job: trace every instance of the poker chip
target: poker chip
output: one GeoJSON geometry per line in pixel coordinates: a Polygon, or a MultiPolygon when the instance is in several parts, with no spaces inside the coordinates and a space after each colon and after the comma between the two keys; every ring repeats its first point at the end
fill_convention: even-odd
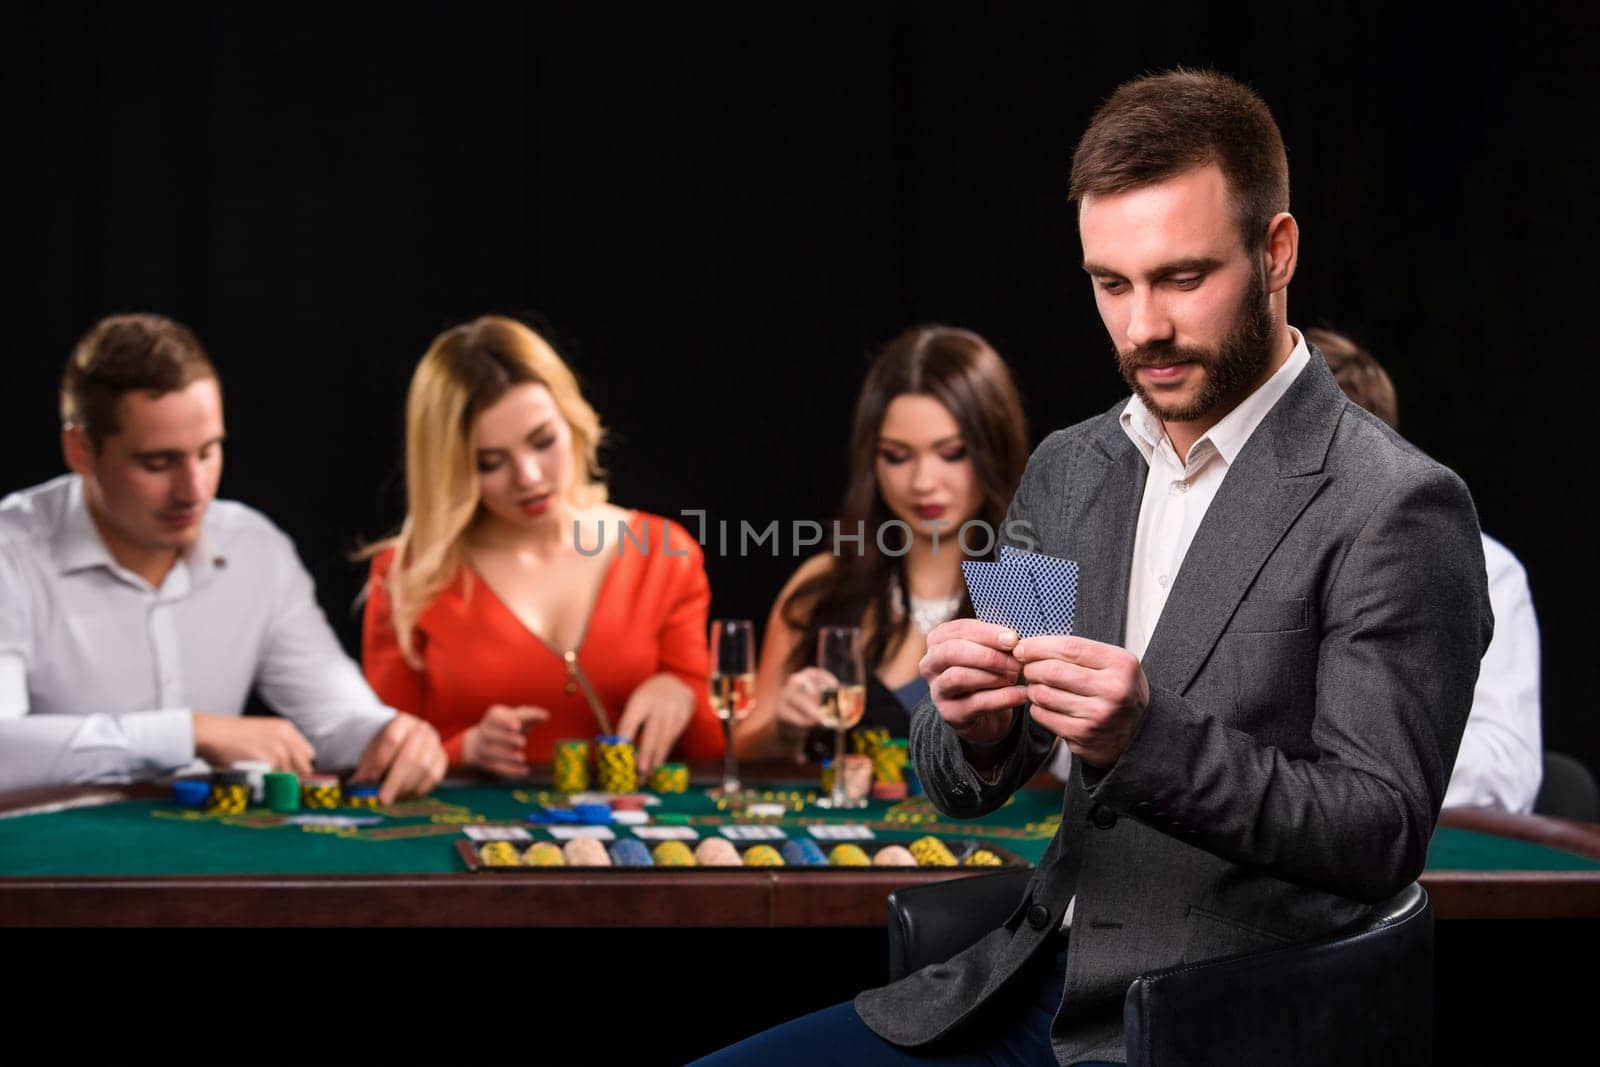
{"type": "Polygon", "coordinates": [[[889,845],[879,850],[872,858],[873,866],[913,867],[917,866],[916,859],[908,849],[899,845],[889,845]]]}
{"type": "Polygon", "coordinates": [[[650,788],[655,792],[669,794],[679,794],[687,792],[689,781],[688,765],[681,763],[666,763],[658,766],[652,773],[650,780],[650,788]]]}
{"type": "Polygon", "coordinates": [[[598,785],[601,790],[608,793],[631,793],[637,789],[637,772],[635,748],[630,740],[616,736],[596,737],[596,761],[598,785]]]}
{"type": "Polygon", "coordinates": [[[635,794],[617,796],[610,799],[608,806],[614,812],[626,810],[643,811],[645,807],[645,797],[635,794]]]}
{"type": "Polygon", "coordinates": [[[564,866],[566,861],[561,847],[551,842],[541,841],[533,843],[523,854],[522,863],[527,866],[547,867],[552,866],[564,866]]]}
{"type": "Polygon", "coordinates": [[[339,780],[336,775],[316,774],[304,777],[301,781],[301,797],[303,806],[309,809],[330,809],[340,807],[341,791],[339,780]]]}
{"type": "Polygon", "coordinates": [[[480,860],[484,865],[498,867],[521,865],[521,857],[515,845],[511,841],[497,840],[482,844],[478,850],[480,860]]]}
{"type": "Polygon", "coordinates": [[[376,784],[361,783],[348,785],[344,788],[343,797],[346,806],[357,807],[378,807],[379,800],[380,786],[376,784]]]}
{"type": "Polygon", "coordinates": [[[742,866],[743,860],[734,844],[723,837],[709,837],[702,840],[693,851],[698,865],[706,867],[719,867],[742,866]]]}
{"type": "Polygon", "coordinates": [[[937,838],[930,835],[918,839],[910,844],[909,850],[920,866],[955,866],[957,862],[953,854],[945,844],[937,838]]]}
{"type": "Polygon", "coordinates": [[[999,856],[987,849],[981,848],[975,850],[962,861],[962,865],[969,866],[1000,866],[1004,864],[999,856]]]}
{"type": "Polygon", "coordinates": [[[265,803],[264,778],[273,768],[270,762],[259,760],[242,760],[232,762],[229,769],[246,774],[251,791],[251,803],[258,804],[265,803]]]}
{"type": "Polygon", "coordinates": [[[819,866],[827,864],[827,859],[815,841],[809,838],[787,840],[780,849],[780,853],[787,866],[819,866]]]}
{"type": "Polygon", "coordinates": [[[553,785],[556,790],[569,793],[587,790],[590,786],[589,761],[589,743],[584,740],[569,739],[556,741],[553,759],[553,785]]]}
{"type": "Polygon", "coordinates": [[[634,838],[626,838],[615,841],[610,847],[609,852],[613,864],[620,867],[649,866],[654,865],[650,852],[643,842],[634,838]]]}
{"type": "Polygon", "coordinates": [[[656,866],[696,866],[695,857],[686,844],[680,840],[667,840],[656,844],[652,854],[656,866]]]}
{"type": "Polygon", "coordinates": [[[296,775],[289,772],[268,772],[264,777],[264,790],[266,806],[273,811],[286,813],[298,810],[300,803],[300,784],[296,775]]]}
{"type": "Polygon", "coordinates": [[[871,788],[871,795],[873,799],[885,802],[903,800],[908,794],[907,782],[903,781],[875,781],[871,788]]]}
{"type": "Polygon", "coordinates": [[[603,842],[591,837],[579,837],[568,841],[562,846],[562,851],[568,865],[582,867],[608,867],[612,865],[611,858],[603,842]]]}
{"type": "Polygon", "coordinates": [[[642,825],[650,822],[650,816],[644,810],[624,809],[611,812],[611,820],[616,823],[624,825],[642,825]]]}
{"type": "Polygon", "coordinates": [[[828,854],[828,863],[832,866],[869,866],[873,863],[864,850],[858,845],[851,843],[841,843],[833,847],[828,854]]]}
{"type": "Polygon", "coordinates": [[[571,813],[576,822],[586,825],[603,825],[612,822],[612,812],[609,806],[604,804],[577,804],[572,806],[571,813]]]}
{"type": "Polygon", "coordinates": [[[177,806],[188,808],[200,808],[206,806],[211,792],[211,784],[208,779],[198,778],[178,778],[172,782],[173,801],[177,806]]]}
{"type": "Polygon", "coordinates": [[[248,772],[228,770],[213,772],[210,777],[209,790],[205,809],[214,814],[241,814],[249,805],[251,794],[248,772]]]}
{"type": "Polygon", "coordinates": [[[743,862],[745,866],[759,867],[784,866],[785,862],[779,851],[770,845],[758,844],[746,850],[743,856],[743,862]]]}

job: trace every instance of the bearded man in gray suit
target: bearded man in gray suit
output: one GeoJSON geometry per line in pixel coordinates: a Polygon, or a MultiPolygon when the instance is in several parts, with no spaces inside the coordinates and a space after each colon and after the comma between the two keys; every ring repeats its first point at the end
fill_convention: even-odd
{"type": "Polygon", "coordinates": [[[1060,827],[1010,920],[952,959],[734,1046],[712,1062],[819,1062],[817,1048],[850,1063],[1122,1061],[1122,1001],[1132,979],[1150,970],[1327,934],[1403,888],[1421,873],[1492,626],[1476,514],[1463,482],[1346,399],[1321,358],[1287,322],[1287,295],[1299,250],[1282,139],[1265,105],[1253,91],[1219,74],[1179,71],[1125,83],[1100,107],[1077,149],[1071,175],[1087,274],[1133,397],[1101,415],[1049,436],[1031,458],[1006,524],[1031,530],[1037,551],[1081,562],[1076,634],[1029,638],[971,619],[935,628],[922,667],[932,695],[913,717],[911,753],[928,794],[945,813],[969,817],[995,810],[1063,743],[1073,756],[1060,827]]]}

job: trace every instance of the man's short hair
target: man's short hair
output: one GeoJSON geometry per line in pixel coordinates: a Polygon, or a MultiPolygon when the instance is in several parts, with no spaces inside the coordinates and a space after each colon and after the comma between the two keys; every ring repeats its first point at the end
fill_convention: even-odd
{"type": "Polygon", "coordinates": [[[217,375],[197,337],[184,325],[159,314],[139,313],[109,316],[96,323],[79,340],[67,362],[61,386],[60,410],[63,423],[83,429],[96,448],[119,430],[116,417],[118,401],[127,393],[139,391],[157,395],[178,391],[199,380],[217,375]]]}
{"type": "Polygon", "coordinates": [[[1373,356],[1350,339],[1334,331],[1322,328],[1308,328],[1304,334],[1306,340],[1320,351],[1339,385],[1349,399],[1381,419],[1393,429],[1398,426],[1397,396],[1391,378],[1373,356]]]}
{"type": "Polygon", "coordinates": [[[1228,183],[1246,249],[1254,253],[1264,246],[1268,224],[1275,215],[1289,209],[1289,175],[1281,133],[1263,99],[1250,88],[1215,71],[1179,70],[1141,77],[1123,84],[1098,108],[1075,151],[1070,180],[1070,198],[1080,203],[1086,196],[1113,194],[1167,180],[1195,168],[1214,163],[1219,166],[1228,183]]]}

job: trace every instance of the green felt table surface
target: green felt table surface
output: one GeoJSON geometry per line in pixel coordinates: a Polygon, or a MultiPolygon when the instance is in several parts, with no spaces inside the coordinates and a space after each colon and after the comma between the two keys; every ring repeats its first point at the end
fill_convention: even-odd
{"type": "MultiPolygon", "coordinates": [[[[215,816],[178,808],[167,799],[139,799],[0,819],[0,876],[137,876],[263,874],[433,874],[465,871],[454,846],[466,824],[521,824],[525,815],[564,797],[540,788],[444,787],[422,800],[379,810],[384,819],[379,826],[334,829],[289,825],[281,815],[255,808],[236,816],[215,816]]],[[[942,816],[921,796],[894,803],[875,802],[855,812],[832,813],[807,802],[816,789],[802,785],[755,790],[771,801],[792,805],[783,817],[742,818],[720,809],[702,790],[666,797],[651,812],[684,818],[702,836],[734,823],[776,825],[789,837],[808,835],[807,826],[819,823],[860,823],[871,827],[877,842],[907,843],[930,832],[953,843],[978,839],[1033,864],[1040,858],[1059,820],[1059,793],[1022,790],[1000,810],[980,820],[955,820],[942,816]]],[[[1600,861],[1530,842],[1446,826],[1438,829],[1430,849],[1428,870],[1511,871],[1596,871],[1600,861]]],[[[535,839],[549,839],[547,830],[531,826],[535,839]]],[[[370,814],[359,809],[339,809],[340,816],[370,814]]],[[[619,838],[632,835],[629,827],[614,827],[619,838]]]]}

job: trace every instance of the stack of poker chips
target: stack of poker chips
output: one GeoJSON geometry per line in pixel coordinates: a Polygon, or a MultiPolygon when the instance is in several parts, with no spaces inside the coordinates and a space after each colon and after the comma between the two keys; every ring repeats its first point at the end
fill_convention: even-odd
{"type": "Polygon", "coordinates": [[[210,778],[210,790],[206,806],[207,810],[215,814],[237,814],[243,812],[250,802],[251,790],[248,773],[242,771],[229,770],[213,772],[210,778]]]}
{"type": "Polygon", "coordinates": [[[988,849],[978,848],[963,860],[962,864],[968,866],[1000,866],[1004,863],[999,856],[988,849]]]}
{"type": "Polygon", "coordinates": [[[741,866],[743,861],[736,846],[724,837],[706,837],[694,849],[694,857],[698,865],[713,867],[741,866]]]}
{"type": "Polygon", "coordinates": [[[828,861],[815,841],[809,838],[787,840],[780,849],[780,853],[786,865],[793,866],[825,866],[828,861]]]}
{"type": "Polygon", "coordinates": [[[852,843],[843,843],[833,846],[828,855],[828,863],[833,866],[871,866],[871,860],[860,846],[852,843]]]}
{"type": "Polygon", "coordinates": [[[266,774],[272,771],[272,763],[260,760],[242,760],[231,763],[231,770],[246,773],[251,793],[251,803],[258,805],[265,803],[264,779],[266,774]]]}
{"type": "Polygon", "coordinates": [[[266,806],[272,811],[286,813],[298,810],[300,803],[300,785],[296,775],[289,772],[269,772],[264,777],[264,789],[266,806]]]}
{"type": "Polygon", "coordinates": [[[653,858],[656,866],[696,866],[694,855],[682,840],[665,840],[657,844],[653,851],[653,858]]]}
{"type": "Polygon", "coordinates": [[[648,849],[641,840],[634,838],[616,840],[608,849],[614,866],[622,867],[635,866],[653,866],[653,859],[648,849]]]}
{"type": "Polygon", "coordinates": [[[180,807],[193,808],[201,808],[206,806],[210,798],[211,784],[208,778],[192,777],[176,778],[172,784],[174,802],[180,807]]]}
{"type": "Polygon", "coordinates": [[[374,808],[378,806],[379,801],[380,785],[373,783],[365,783],[359,784],[351,783],[344,790],[344,803],[348,806],[374,808]]]}
{"type": "Polygon", "coordinates": [[[953,854],[945,844],[934,836],[926,836],[911,843],[909,850],[920,866],[955,866],[957,862],[953,854]]]}
{"type": "Polygon", "coordinates": [[[580,792],[590,788],[589,762],[589,742],[582,740],[559,740],[555,746],[553,760],[553,788],[561,792],[580,792]]]}
{"type": "Polygon", "coordinates": [[[302,782],[302,804],[309,809],[331,809],[339,807],[341,802],[341,792],[339,780],[335,775],[318,774],[307,776],[302,782]]]}
{"type": "Polygon", "coordinates": [[[628,739],[616,736],[601,736],[596,739],[596,755],[598,786],[601,791],[611,793],[631,793],[637,789],[637,774],[634,745],[628,739]]]}
{"type": "Polygon", "coordinates": [[[743,857],[744,865],[754,867],[781,866],[786,865],[779,851],[769,844],[759,844],[753,846],[745,851],[743,857]]]}
{"type": "Polygon", "coordinates": [[[910,851],[901,845],[889,845],[880,849],[872,858],[873,866],[910,867],[917,866],[917,861],[910,851]]]}
{"type": "Polygon", "coordinates": [[[521,857],[516,847],[511,841],[497,840],[483,843],[479,849],[479,859],[485,866],[521,866],[521,857]]]}
{"type": "Polygon", "coordinates": [[[687,792],[689,781],[688,766],[682,763],[665,763],[658,766],[652,773],[650,780],[650,788],[657,793],[672,794],[681,794],[687,792]]]}
{"type": "Polygon", "coordinates": [[[860,727],[853,731],[850,736],[851,753],[859,755],[873,756],[878,746],[890,740],[890,733],[888,729],[883,727],[860,727]]]}
{"type": "Polygon", "coordinates": [[[908,743],[905,739],[885,739],[875,746],[871,754],[874,782],[871,795],[876,799],[888,801],[904,799],[907,795],[907,783],[905,779],[905,771],[909,762],[908,743]]]}
{"type": "Polygon", "coordinates": [[[532,844],[523,855],[522,860],[523,865],[530,866],[563,866],[567,863],[561,847],[552,842],[540,841],[532,844]]]}

